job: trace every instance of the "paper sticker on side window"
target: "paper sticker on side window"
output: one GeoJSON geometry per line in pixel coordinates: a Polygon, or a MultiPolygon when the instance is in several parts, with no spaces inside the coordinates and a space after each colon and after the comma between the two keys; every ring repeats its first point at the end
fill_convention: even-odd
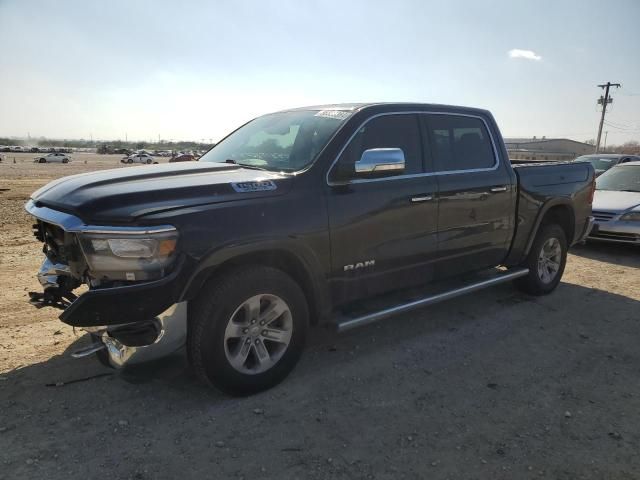
{"type": "Polygon", "coordinates": [[[351,111],[337,110],[324,110],[316,112],[315,117],[320,117],[331,118],[339,120],[344,120],[351,115],[351,111]]]}
{"type": "Polygon", "coordinates": [[[263,181],[245,182],[231,183],[232,188],[239,193],[253,192],[264,191],[276,190],[277,188],[276,184],[273,181],[267,180],[263,181]]]}

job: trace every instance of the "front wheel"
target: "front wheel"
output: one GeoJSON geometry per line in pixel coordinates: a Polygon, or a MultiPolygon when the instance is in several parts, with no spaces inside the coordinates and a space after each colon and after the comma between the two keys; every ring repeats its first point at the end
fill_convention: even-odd
{"type": "Polygon", "coordinates": [[[199,378],[225,392],[235,395],[247,395],[273,387],[285,378],[296,365],[303,351],[308,325],[308,307],[304,293],[292,278],[280,270],[262,266],[250,266],[241,268],[206,283],[190,314],[187,348],[191,364],[199,378]]]}
{"type": "Polygon", "coordinates": [[[46,159],[44,158],[40,158],[39,161],[39,163],[46,163],[46,159]]]}
{"type": "Polygon", "coordinates": [[[523,265],[529,269],[529,273],[525,276],[515,280],[515,284],[520,290],[532,295],[545,295],[554,291],[561,279],[565,268],[568,250],[566,236],[564,231],[558,224],[548,224],[541,227],[534,241],[530,251],[523,265]]]}

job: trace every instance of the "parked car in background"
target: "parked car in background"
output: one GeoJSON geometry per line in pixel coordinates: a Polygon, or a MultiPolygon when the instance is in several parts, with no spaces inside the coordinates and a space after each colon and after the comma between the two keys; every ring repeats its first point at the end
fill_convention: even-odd
{"type": "Polygon", "coordinates": [[[71,159],[67,154],[63,153],[49,153],[49,154],[37,157],[36,156],[33,163],[68,163],[71,159]]]}
{"type": "Polygon", "coordinates": [[[155,152],[155,156],[166,157],[172,157],[173,155],[174,154],[170,151],[164,150],[159,150],[161,151],[156,150],[155,152]]]}
{"type": "Polygon", "coordinates": [[[180,154],[173,156],[169,161],[170,163],[179,162],[192,161],[196,161],[197,159],[196,155],[190,154],[180,154]]]}
{"type": "Polygon", "coordinates": [[[593,205],[593,214],[595,223],[588,239],[602,241],[623,243],[640,245],[640,161],[634,161],[620,164],[608,170],[597,179],[593,205]]]}
{"type": "Polygon", "coordinates": [[[596,177],[604,173],[604,172],[618,164],[633,161],[640,161],[640,156],[619,154],[591,154],[589,155],[584,155],[576,158],[575,161],[585,161],[592,164],[596,172],[596,177]]]}
{"type": "Polygon", "coordinates": [[[129,164],[136,163],[151,164],[154,162],[154,158],[150,155],[145,153],[137,153],[125,157],[121,159],[121,163],[125,163],[129,164]]]}

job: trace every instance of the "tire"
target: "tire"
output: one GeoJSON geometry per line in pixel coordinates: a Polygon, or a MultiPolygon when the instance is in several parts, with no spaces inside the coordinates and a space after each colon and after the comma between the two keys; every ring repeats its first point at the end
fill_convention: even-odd
{"type": "Polygon", "coordinates": [[[283,380],[296,365],[303,351],[309,323],[308,307],[304,293],[293,279],[280,270],[263,266],[246,266],[205,283],[190,312],[188,329],[187,350],[190,362],[197,376],[206,384],[212,385],[225,393],[241,396],[248,395],[271,388],[283,380]],[[273,308],[280,313],[262,326],[263,316],[273,308]],[[267,337],[277,335],[280,339],[276,342],[267,337]],[[259,354],[264,358],[261,362],[259,354]]]}
{"type": "Polygon", "coordinates": [[[151,159],[147,159],[146,163],[149,164],[153,163],[152,162],[152,160],[151,159]]]}
{"type": "Polygon", "coordinates": [[[46,163],[46,159],[44,158],[40,158],[39,161],[39,163],[46,163]]]}
{"type": "Polygon", "coordinates": [[[63,159],[62,162],[64,164],[68,163],[70,161],[67,159],[63,159]]]}
{"type": "Polygon", "coordinates": [[[547,224],[540,227],[527,258],[521,266],[529,268],[529,274],[514,281],[516,287],[526,293],[537,296],[549,294],[556,288],[562,277],[566,264],[568,246],[564,230],[558,224],[547,224]],[[543,264],[544,257],[547,265],[543,264]]]}
{"type": "Polygon", "coordinates": [[[131,159],[127,159],[127,163],[130,164],[134,163],[133,162],[133,160],[131,159]]]}

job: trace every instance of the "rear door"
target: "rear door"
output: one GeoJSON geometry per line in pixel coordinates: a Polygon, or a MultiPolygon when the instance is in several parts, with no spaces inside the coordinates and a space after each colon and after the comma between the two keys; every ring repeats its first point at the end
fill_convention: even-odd
{"type": "Polygon", "coordinates": [[[439,199],[438,254],[442,262],[438,270],[439,276],[447,276],[497,265],[503,261],[507,254],[514,226],[517,189],[511,170],[502,162],[485,121],[480,117],[457,114],[427,114],[424,118],[438,176],[439,199]]]}
{"type": "Polygon", "coordinates": [[[435,177],[426,175],[424,170],[432,170],[429,156],[424,159],[418,115],[409,113],[395,113],[372,117],[358,129],[341,153],[329,173],[328,207],[332,257],[332,289],[336,303],[428,281],[432,275],[431,263],[437,252],[437,190],[435,177]],[[376,176],[356,174],[354,166],[364,151],[376,148],[401,148],[405,158],[405,171],[383,173],[376,176]]]}

